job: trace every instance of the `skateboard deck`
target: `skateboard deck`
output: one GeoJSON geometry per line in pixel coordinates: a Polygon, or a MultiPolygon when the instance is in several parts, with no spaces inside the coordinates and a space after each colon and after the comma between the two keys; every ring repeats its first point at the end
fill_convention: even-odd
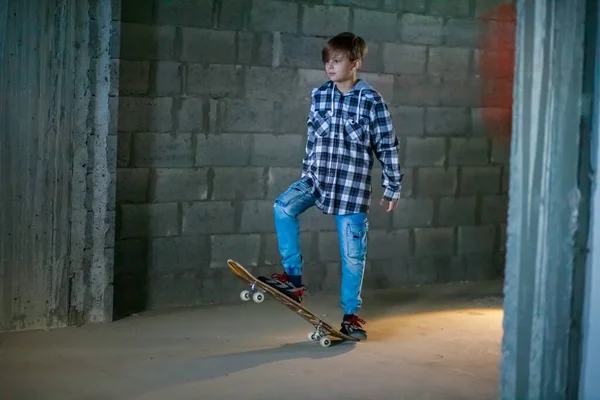
{"type": "Polygon", "coordinates": [[[328,336],[336,337],[343,340],[356,342],[360,340],[343,333],[310,311],[299,303],[259,279],[261,277],[255,277],[239,263],[230,259],[227,262],[229,267],[235,275],[249,284],[249,289],[243,290],[240,294],[241,300],[248,301],[251,299],[258,304],[264,301],[264,294],[268,293],[282,304],[302,317],[302,318],[313,326],[315,330],[308,333],[309,340],[319,342],[321,346],[328,347],[332,344],[328,336]]]}

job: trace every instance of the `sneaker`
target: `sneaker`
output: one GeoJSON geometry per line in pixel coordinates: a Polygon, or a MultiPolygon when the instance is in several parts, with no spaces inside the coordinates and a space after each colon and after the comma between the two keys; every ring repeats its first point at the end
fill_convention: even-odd
{"type": "Polygon", "coordinates": [[[361,324],[365,324],[367,323],[356,315],[345,314],[341,326],[341,332],[356,339],[361,340],[366,340],[367,336],[366,331],[363,329],[361,324]]]}
{"type": "Polygon", "coordinates": [[[297,287],[292,284],[288,278],[288,276],[285,272],[281,274],[277,273],[273,273],[270,278],[259,276],[258,279],[291,298],[298,303],[302,303],[304,293],[306,289],[306,285],[301,285],[297,287]]]}

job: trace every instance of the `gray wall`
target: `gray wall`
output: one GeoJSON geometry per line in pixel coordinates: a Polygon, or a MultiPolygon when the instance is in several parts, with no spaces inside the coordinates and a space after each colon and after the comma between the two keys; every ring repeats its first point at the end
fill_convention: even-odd
{"type": "Polygon", "coordinates": [[[117,39],[116,31],[112,32],[110,2],[88,5],[87,1],[40,2],[35,8],[20,0],[10,0],[0,3],[0,160],[0,317],[0,331],[54,327],[83,323],[109,321],[112,317],[112,281],[113,247],[114,193],[111,175],[115,171],[116,137],[116,122],[109,138],[107,121],[117,110],[116,96],[110,108],[108,90],[110,83],[108,63],[111,34],[117,39]]]}
{"type": "MultiPolygon", "coordinates": [[[[503,1],[265,1],[125,1],[123,3],[120,53],[115,286],[116,313],[125,313],[145,308],[236,300],[239,283],[227,270],[226,259],[235,258],[259,274],[274,271],[279,261],[272,214],[273,199],[299,176],[305,138],[310,89],[325,80],[319,52],[327,36],[349,29],[365,37],[370,48],[362,76],[379,89],[388,103],[400,140],[400,162],[406,173],[399,209],[392,215],[383,213],[377,205],[381,194],[379,167],[374,172],[375,195],[370,220],[370,246],[365,287],[387,287],[392,285],[499,278],[503,267],[508,169],[508,143],[491,134],[510,125],[510,106],[494,100],[511,91],[511,81],[505,72],[487,69],[482,75],[483,32],[514,29],[514,22],[488,13],[503,1]]],[[[306,281],[313,291],[338,291],[339,261],[334,220],[313,209],[301,217],[306,281]]],[[[513,42],[509,36],[500,46],[502,54],[512,52],[513,42]]]]}

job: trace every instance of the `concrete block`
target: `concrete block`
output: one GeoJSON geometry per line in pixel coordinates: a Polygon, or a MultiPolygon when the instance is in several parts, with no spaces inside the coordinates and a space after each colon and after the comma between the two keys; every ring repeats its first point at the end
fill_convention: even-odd
{"type": "Polygon", "coordinates": [[[418,259],[417,267],[410,271],[411,283],[421,284],[464,281],[466,274],[466,268],[461,256],[441,255],[439,256],[425,256],[418,259]]]}
{"type": "Polygon", "coordinates": [[[485,107],[500,108],[511,109],[512,103],[512,97],[513,83],[512,79],[486,79],[482,80],[482,106],[485,107]]]}
{"type": "MultiPolygon", "coordinates": [[[[388,260],[393,261],[406,258],[410,255],[410,234],[408,229],[393,229],[395,230],[370,229],[368,235],[369,248],[367,254],[367,260],[388,260]]],[[[339,243],[337,247],[339,248],[339,243]]]]}
{"type": "Polygon", "coordinates": [[[284,135],[254,134],[252,153],[250,159],[251,165],[264,166],[296,167],[300,168],[305,152],[305,138],[301,135],[284,135]]]}
{"type": "Polygon", "coordinates": [[[420,107],[394,106],[389,106],[388,109],[390,113],[394,127],[398,136],[422,136],[424,133],[424,119],[425,109],[420,107]]]}
{"type": "Polygon", "coordinates": [[[239,231],[242,233],[270,233],[275,232],[273,213],[273,201],[269,200],[248,200],[242,202],[241,209],[241,219],[239,231]]]}
{"type": "Polygon", "coordinates": [[[222,111],[223,118],[221,121],[222,130],[226,132],[269,132],[273,131],[274,113],[274,106],[273,102],[269,100],[253,99],[227,99],[223,104],[224,108],[222,111]]]}
{"type": "Polygon", "coordinates": [[[484,135],[488,137],[500,137],[509,138],[512,130],[512,111],[508,108],[474,108],[471,112],[473,135],[484,135]]]}
{"type": "Polygon", "coordinates": [[[469,4],[470,0],[431,0],[429,4],[429,8],[428,13],[432,15],[440,16],[445,17],[465,17],[469,16],[469,4]]]}
{"type": "Polygon", "coordinates": [[[280,34],[280,42],[279,65],[284,67],[314,69],[324,68],[321,57],[321,50],[326,43],[326,39],[315,37],[304,37],[287,34],[280,34]]]}
{"type": "Polygon", "coordinates": [[[504,265],[498,263],[498,259],[494,255],[486,254],[474,254],[465,256],[467,279],[471,281],[480,281],[496,279],[501,277],[504,269],[504,265]]]}
{"type": "MultiPolygon", "coordinates": [[[[370,261],[369,259],[363,281],[363,287],[366,289],[387,289],[406,284],[408,281],[408,264],[406,260],[375,259],[370,261]]],[[[339,280],[335,282],[337,283],[336,287],[339,287],[339,280]]]]}
{"type": "Polygon", "coordinates": [[[267,188],[267,198],[273,200],[287,189],[290,185],[301,177],[301,166],[289,167],[291,168],[279,167],[272,167],[268,169],[267,188]]]}
{"type": "Polygon", "coordinates": [[[515,63],[514,60],[514,50],[503,50],[475,49],[473,55],[474,72],[480,76],[480,77],[488,79],[508,79],[513,80],[515,63]]]}
{"type": "Polygon", "coordinates": [[[454,254],[454,228],[439,227],[437,228],[415,228],[414,232],[416,245],[415,252],[417,256],[432,255],[450,255],[454,254]]]}
{"type": "Polygon", "coordinates": [[[264,198],[266,191],[265,172],[264,168],[241,167],[216,167],[214,170],[214,178],[212,199],[217,200],[250,199],[260,199],[264,198]]]}
{"type": "Polygon", "coordinates": [[[138,167],[181,167],[192,166],[194,163],[194,150],[192,144],[192,134],[179,134],[175,135],[158,133],[140,133],[133,136],[133,152],[131,166],[138,167]]]}
{"type": "Polygon", "coordinates": [[[202,28],[208,28],[212,27],[213,4],[214,0],[179,0],[175,1],[155,1],[155,21],[158,25],[187,26],[202,28]]]}
{"type": "Polygon", "coordinates": [[[182,40],[181,61],[196,62],[233,64],[236,58],[235,45],[235,31],[216,30],[192,28],[182,28],[182,40]]]}
{"type": "Polygon", "coordinates": [[[458,227],[458,254],[468,254],[481,253],[488,254],[492,253],[494,249],[496,230],[496,226],[492,225],[482,225],[478,226],[462,226],[458,227]]]}
{"type": "Polygon", "coordinates": [[[348,7],[328,6],[306,4],[301,6],[303,10],[302,25],[302,31],[305,35],[322,36],[332,36],[340,32],[347,31],[349,26],[350,10],[348,7]]]}
{"type": "Polygon", "coordinates": [[[462,195],[487,194],[499,194],[501,183],[501,167],[497,166],[486,166],[484,167],[463,167],[461,173],[461,186],[460,190],[462,195]]]}
{"type": "Polygon", "coordinates": [[[108,102],[109,119],[108,122],[108,130],[109,134],[116,134],[119,130],[119,104],[120,96],[110,96],[108,102]]]}
{"type": "Polygon", "coordinates": [[[251,146],[251,142],[252,136],[245,134],[221,134],[215,135],[212,134],[208,135],[197,135],[196,156],[195,166],[210,166],[214,167],[221,166],[235,166],[248,165],[250,160],[251,146]]]}
{"type": "Polygon", "coordinates": [[[186,271],[196,271],[202,266],[208,264],[210,255],[210,251],[209,240],[207,236],[181,236],[177,237],[157,238],[151,241],[149,247],[149,253],[148,274],[151,276],[158,276],[166,274],[180,273],[186,271]]]}
{"type": "Polygon", "coordinates": [[[400,11],[412,13],[424,13],[426,9],[426,0],[383,0],[383,9],[387,11],[400,11]]]}
{"type": "Polygon", "coordinates": [[[486,224],[499,223],[506,224],[507,220],[508,199],[508,195],[494,195],[492,196],[483,196],[482,200],[481,213],[481,223],[486,224]]]}
{"type": "Polygon", "coordinates": [[[402,167],[403,175],[401,186],[401,197],[407,198],[408,197],[412,197],[414,193],[414,183],[415,181],[414,176],[416,172],[416,169],[402,167]]]}
{"type": "Polygon", "coordinates": [[[324,214],[316,207],[312,207],[303,213],[299,218],[299,224],[301,232],[312,231],[331,231],[336,230],[336,224],[334,216],[324,214]]]}
{"type": "Polygon", "coordinates": [[[144,203],[147,199],[146,195],[148,186],[149,169],[145,168],[118,168],[116,174],[116,199],[117,203],[144,203]]]}
{"type": "Polygon", "coordinates": [[[148,292],[146,296],[147,300],[147,308],[155,309],[192,306],[200,303],[200,293],[204,293],[202,286],[204,277],[198,272],[190,270],[178,273],[167,273],[156,275],[151,275],[147,278],[148,292]]]}
{"type": "Polygon", "coordinates": [[[515,39],[516,35],[516,22],[514,21],[483,20],[480,25],[480,46],[486,49],[502,51],[503,50],[514,51],[516,43],[515,39]]]}
{"type": "Polygon", "coordinates": [[[182,93],[183,81],[183,67],[181,63],[172,61],[159,61],[152,63],[151,68],[152,73],[151,76],[151,82],[150,87],[152,88],[152,92],[160,96],[164,96],[180,94],[182,93]]]}
{"type": "Polygon", "coordinates": [[[423,227],[431,226],[433,222],[434,210],[434,204],[432,198],[420,198],[409,199],[403,198],[399,199],[397,209],[394,213],[393,218],[393,227],[396,228],[423,227]]]}
{"type": "Polygon", "coordinates": [[[321,262],[337,262],[339,263],[341,259],[340,255],[340,251],[339,238],[337,230],[333,231],[323,231],[318,233],[318,239],[317,243],[318,251],[318,260],[321,262]]]}
{"type": "Polygon", "coordinates": [[[400,28],[400,37],[403,43],[438,45],[442,44],[444,18],[407,13],[402,15],[399,22],[400,28]]]}
{"type": "Polygon", "coordinates": [[[501,193],[504,194],[508,193],[510,184],[510,166],[506,166],[502,168],[502,176],[501,193]]]}
{"type": "Polygon", "coordinates": [[[146,25],[130,23],[123,23],[121,27],[120,56],[121,60],[166,60],[174,59],[175,55],[175,27],[169,26],[146,25]]]}
{"type": "Polygon", "coordinates": [[[487,138],[450,138],[449,165],[454,166],[467,166],[484,165],[488,164],[489,160],[488,151],[489,153],[489,142],[487,138]]]}
{"type": "Polygon", "coordinates": [[[189,201],[206,200],[208,193],[208,170],[201,168],[188,168],[184,169],[174,168],[162,169],[160,168],[155,170],[155,182],[152,194],[152,201],[157,202],[180,201],[189,201]]]}
{"type": "Polygon", "coordinates": [[[457,180],[457,168],[450,168],[446,169],[441,167],[424,167],[418,170],[418,196],[439,195],[451,195],[455,194],[458,185],[457,180]]]}
{"type": "Polygon", "coordinates": [[[462,18],[448,18],[444,27],[444,32],[445,44],[448,46],[477,47],[480,40],[480,34],[478,22],[472,19],[462,18]]]}
{"type": "Polygon", "coordinates": [[[368,82],[378,91],[380,95],[386,103],[394,103],[394,76],[390,74],[361,73],[361,78],[368,82]]]}
{"type": "Polygon", "coordinates": [[[482,103],[482,83],[480,78],[476,76],[470,76],[466,78],[457,78],[445,76],[439,87],[438,97],[439,105],[450,107],[480,107],[482,103]]]}
{"type": "MultiPolygon", "coordinates": [[[[277,235],[273,233],[263,235],[264,245],[264,264],[268,266],[276,265],[281,266],[281,257],[279,252],[277,235]]],[[[301,253],[306,263],[315,262],[317,259],[317,254],[311,250],[315,247],[312,242],[313,234],[312,232],[304,232],[300,234],[300,243],[301,253]]]]}
{"type": "Polygon", "coordinates": [[[491,141],[492,146],[491,155],[491,162],[495,164],[509,165],[510,161],[510,156],[511,148],[510,137],[493,137],[491,141]]]}
{"type": "MultiPolygon", "coordinates": [[[[442,81],[440,77],[427,75],[417,74],[407,75],[403,74],[399,76],[395,76],[394,99],[395,104],[410,106],[433,106],[440,105],[440,94],[442,81]]],[[[422,51],[425,52],[424,48],[422,51]]]]}
{"type": "MultiPolygon", "coordinates": [[[[310,107],[311,92],[313,88],[318,87],[322,84],[327,81],[328,77],[325,73],[324,69],[298,69],[298,79],[297,81],[298,85],[295,91],[294,91],[298,98],[307,101],[310,107]]],[[[322,67],[322,64],[319,66],[322,67]]]]}
{"type": "Polygon", "coordinates": [[[171,131],[171,122],[172,98],[155,98],[133,97],[119,97],[119,108],[118,131],[129,131],[146,132],[150,131],[161,132],[171,131]]]}
{"type": "Polygon", "coordinates": [[[123,22],[128,23],[150,24],[154,22],[153,14],[154,12],[154,1],[142,0],[123,0],[121,8],[121,18],[123,22]]]}
{"type": "Polygon", "coordinates": [[[406,149],[404,163],[407,167],[428,166],[443,166],[446,161],[446,146],[444,138],[431,138],[409,137],[405,139],[406,143],[406,149]]]}
{"type": "MultiPolygon", "coordinates": [[[[238,52],[237,63],[243,65],[274,66],[274,36],[279,34],[267,33],[238,32],[238,52]]],[[[280,46],[279,46],[277,51],[281,52],[280,46]]]]}
{"type": "Polygon", "coordinates": [[[221,65],[215,64],[206,66],[202,64],[194,64],[188,64],[188,69],[186,87],[186,93],[190,95],[206,95],[212,98],[233,97],[241,96],[242,78],[242,70],[239,66],[229,65],[221,65]]]}
{"type": "Polygon", "coordinates": [[[201,202],[182,203],[182,231],[184,235],[208,234],[231,233],[235,232],[235,226],[234,205],[228,201],[199,201],[201,202]]]}
{"type": "Polygon", "coordinates": [[[304,136],[307,132],[307,120],[310,107],[310,102],[302,100],[291,100],[285,101],[285,100],[280,103],[278,115],[279,117],[276,124],[276,131],[282,133],[296,133],[304,136]]]}
{"type": "Polygon", "coordinates": [[[120,204],[120,229],[118,237],[121,239],[127,238],[146,237],[157,237],[174,236],[179,233],[178,208],[176,203],[160,203],[156,204],[120,204]]]}
{"type": "Polygon", "coordinates": [[[391,43],[385,43],[383,46],[383,55],[384,73],[402,74],[420,74],[425,72],[425,68],[427,55],[427,50],[426,46],[391,43]]]}
{"type": "Polygon", "coordinates": [[[272,31],[293,33],[297,33],[299,10],[299,5],[294,2],[290,2],[277,0],[252,0],[252,9],[250,13],[250,23],[249,28],[253,31],[272,31]]]}
{"type": "Polygon", "coordinates": [[[438,225],[443,226],[466,225],[473,225],[476,221],[476,198],[473,196],[464,196],[462,197],[444,197],[440,199],[438,217],[438,225]]]}
{"type": "Polygon", "coordinates": [[[191,132],[196,133],[206,131],[206,127],[204,113],[205,113],[204,108],[205,101],[201,98],[197,98],[190,97],[181,99],[180,108],[176,108],[176,113],[178,121],[178,130],[181,132],[191,132]]]}
{"type": "Polygon", "coordinates": [[[147,246],[148,240],[144,238],[139,238],[137,239],[131,239],[119,240],[115,242],[114,259],[115,269],[114,271],[115,277],[122,275],[144,276],[147,266],[148,244],[147,246]]]}
{"type": "Polygon", "coordinates": [[[216,4],[221,4],[218,13],[218,20],[217,25],[219,29],[242,31],[244,24],[244,20],[251,7],[251,3],[247,0],[228,0],[216,4]]]}
{"type": "Polygon", "coordinates": [[[466,108],[452,107],[428,107],[426,113],[426,135],[463,135],[469,132],[470,111],[466,108]]]}
{"type": "Polygon", "coordinates": [[[250,67],[245,70],[245,97],[248,98],[284,100],[290,97],[290,87],[296,86],[296,70],[285,68],[275,68],[254,66],[250,67]]]}
{"type": "Polygon", "coordinates": [[[498,230],[499,234],[499,251],[502,252],[506,252],[507,234],[507,224],[505,223],[501,223],[503,224],[499,224],[498,230]]]}
{"type": "Polygon", "coordinates": [[[362,36],[365,40],[384,41],[396,41],[397,23],[397,13],[393,12],[378,11],[363,9],[354,9],[353,17],[353,31],[358,35],[362,36]]]}
{"type": "Polygon", "coordinates": [[[510,0],[476,0],[475,5],[475,16],[479,18],[491,20],[514,21],[516,17],[515,12],[515,7],[510,0]]]}
{"type": "Polygon", "coordinates": [[[363,60],[361,71],[364,73],[375,73],[383,71],[383,44],[370,42],[367,44],[368,48],[368,52],[366,56],[363,60]]]}
{"type": "Polygon", "coordinates": [[[147,94],[149,89],[149,82],[150,78],[149,71],[150,70],[148,61],[136,61],[120,60],[119,65],[118,90],[121,95],[140,94],[147,94]]]}
{"type": "Polygon", "coordinates": [[[117,167],[120,168],[128,167],[131,159],[132,135],[131,133],[121,133],[118,135],[117,146],[118,146],[117,153],[117,167]]]}
{"type": "Polygon", "coordinates": [[[245,266],[258,266],[261,241],[260,235],[256,234],[249,234],[239,235],[236,234],[232,235],[211,235],[211,257],[210,268],[228,268],[227,263],[227,259],[233,259],[241,263],[245,266]]]}
{"type": "Polygon", "coordinates": [[[323,4],[330,5],[335,5],[354,6],[371,9],[375,9],[379,7],[378,1],[368,0],[323,0],[323,4]]]}
{"type": "Polygon", "coordinates": [[[429,49],[428,72],[433,75],[448,75],[454,77],[465,77],[469,74],[470,54],[470,50],[466,48],[452,47],[431,47],[429,49]]]}

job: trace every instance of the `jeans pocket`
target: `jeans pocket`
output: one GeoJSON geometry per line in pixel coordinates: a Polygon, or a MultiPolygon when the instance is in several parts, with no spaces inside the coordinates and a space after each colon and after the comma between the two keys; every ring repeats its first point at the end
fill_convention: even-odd
{"type": "Polygon", "coordinates": [[[277,198],[277,202],[283,206],[287,206],[294,201],[299,198],[306,195],[310,190],[310,186],[308,182],[307,178],[303,178],[291,184],[288,189],[284,192],[277,198]]]}
{"type": "Polygon", "coordinates": [[[347,253],[348,257],[355,258],[360,258],[364,257],[366,253],[368,240],[367,238],[368,226],[366,222],[362,224],[348,224],[346,231],[346,243],[347,253]]]}

